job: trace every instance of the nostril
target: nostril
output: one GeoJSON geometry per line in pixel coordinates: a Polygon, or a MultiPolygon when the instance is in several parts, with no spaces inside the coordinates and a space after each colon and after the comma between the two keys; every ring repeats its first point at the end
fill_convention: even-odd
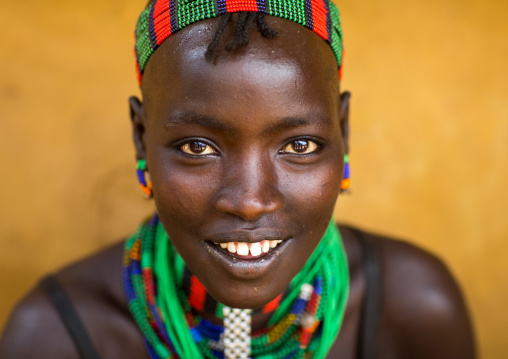
{"type": "Polygon", "coordinates": [[[255,194],[244,191],[239,191],[240,193],[230,189],[224,193],[223,193],[217,198],[215,206],[220,212],[232,214],[248,221],[255,220],[266,214],[275,212],[282,207],[283,201],[282,195],[277,191],[273,191],[262,193],[255,194]]]}

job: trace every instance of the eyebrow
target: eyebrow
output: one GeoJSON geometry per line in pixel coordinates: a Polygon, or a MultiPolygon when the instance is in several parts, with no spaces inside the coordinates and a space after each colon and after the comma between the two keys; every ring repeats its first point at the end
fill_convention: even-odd
{"type": "Polygon", "coordinates": [[[272,123],[271,123],[269,127],[262,131],[262,136],[269,136],[277,133],[282,131],[307,125],[311,124],[311,121],[305,118],[295,117],[286,117],[288,118],[283,118],[272,123]]]}
{"type": "MultiPolygon", "coordinates": [[[[184,112],[174,115],[164,122],[164,127],[169,130],[173,126],[179,124],[194,124],[216,131],[234,135],[238,130],[236,126],[227,123],[217,118],[212,116],[188,112],[184,112]]],[[[268,136],[287,130],[304,126],[320,124],[320,126],[324,125],[327,126],[330,122],[330,118],[319,116],[315,114],[309,114],[301,117],[286,117],[273,121],[267,128],[262,131],[261,136],[268,136]]]]}
{"type": "Polygon", "coordinates": [[[219,119],[211,116],[200,114],[193,113],[189,112],[185,112],[174,115],[170,118],[164,122],[164,128],[170,129],[173,125],[178,124],[194,124],[213,130],[220,132],[233,133],[235,132],[235,127],[231,125],[225,123],[219,119]]]}

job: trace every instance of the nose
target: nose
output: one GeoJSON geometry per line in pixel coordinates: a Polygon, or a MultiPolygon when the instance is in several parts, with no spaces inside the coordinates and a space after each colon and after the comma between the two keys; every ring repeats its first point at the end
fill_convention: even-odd
{"type": "Polygon", "coordinates": [[[248,221],[254,221],[266,214],[275,212],[281,208],[284,202],[284,198],[278,187],[278,180],[274,163],[267,157],[257,156],[254,158],[242,159],[224,169],[224,175],[222,185],[215,202],[215,207],[221,212],[234,215],[248,221]]]}

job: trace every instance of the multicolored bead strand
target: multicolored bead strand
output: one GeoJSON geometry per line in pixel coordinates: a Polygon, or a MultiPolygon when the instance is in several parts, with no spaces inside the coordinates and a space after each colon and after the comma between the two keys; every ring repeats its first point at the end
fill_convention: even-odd
{"type": "Polygon", "coordinates": [[[151,198],[153,195],[152,189],[152,185],[149,174],[148,175],[146,162],[145,158],[137,161],[137,165],[136,170],[137,178],[141,188],[148,198],[151,198]]]}
{"type": "Polygon", "coordinates": [[[341,192],[345,192],[349,190],[351,184],[350,175],[350,169],[349,158],[347,154],[345,154],[344,157],[344,165],[343,178],[341,182],[341,192]]]}
{"type": "MultiPolygon", "coordinates": [[[[127,295],[129,308],[145,339],[149,354],[152,359],[171,358],[204,358],[223,359],[228,346],[226,329],[222,326],[214,324],[193,314],[192,307],[198,305],[204,308],[201,299],[192,305],[190,297],[182,291],[186,269],[185,264],[170,242],[158,218],[155,214],[140,227],[136,233],[126,242],[124,260],[124,284],[127,295]]],[[[266,328],[251,335],[246,341],[250,341],[250,357],[259,359],[280,358],[302,358],[307,357],[324,358],[336,338],[343,318],[349,287],[347,261],[337,229],[332,221],[320,243],[303,268],[292,281],[286,293],[276,298],[279,304],[273,313],[266,328]]],[[[196,278],[194,283],[200,298],[206,297],[206,292],[196,278]]],[[[226,307],[220,303],[223,313],[228,313],[226,307]]],[[[261,310],[268,310],[267,305],[261,310]]]]}
{"type": "Polygon", "coordinates": [[[158,0],[148,5],[138,19],[135,33],[136,37],[135,53],[136,57],[136,68],[140,85],[147,62],[152,54],[162,43],[168,37],[178,31],[196,22],[229,13],[242,12],[258,12],[287,19],[298,23],[312,30],[329,44],[336,56],[340,77],[342,72],[343,44],[343,36],[341,27],[339,11],[333,2],[328,0],[158,0]]]}

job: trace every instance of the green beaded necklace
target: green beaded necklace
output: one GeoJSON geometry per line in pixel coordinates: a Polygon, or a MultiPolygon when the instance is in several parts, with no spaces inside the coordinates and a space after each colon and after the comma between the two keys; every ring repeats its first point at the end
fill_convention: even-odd
{"type": "MultiPolygon", "coordinates": [[[[192,316],[191,307],[182,289],[185,265],[183,260],[173,247],[157,215],[155,215],[140,226],[136,232],[126,241],[124,256],[124,285],[128,300],[129,308],[144,337],[151,359],[172,358],[224,358],[220,339],[223,327],[212,324],[197,316],[192,316]]],[[[342,323],[349,291],[349,278],[347,260],[340,234],[332,220],[319,244],[302,269],[291,282],[284,297],[270,318],[267,328],[252,335],[251,346],[252,358],[262,359],[281,358],[324,358],[335,341],[342,323]],[[312,296],[306,300],[302,299],[303,288],[313,287],[312,296]]],[[[221,318],[223,304],[218,303],[216,314],[221,318]]]]}

